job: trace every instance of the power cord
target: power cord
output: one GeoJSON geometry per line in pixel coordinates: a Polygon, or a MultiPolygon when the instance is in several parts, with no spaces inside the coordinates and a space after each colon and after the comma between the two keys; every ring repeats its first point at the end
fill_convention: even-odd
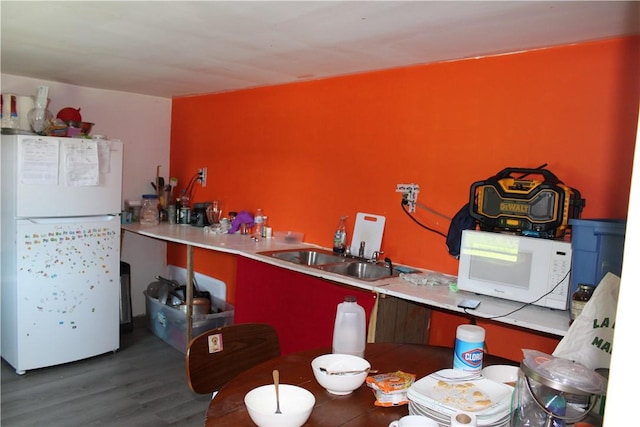
{"type": "Polygon", "coordinates": [[[186,196],[189,197],[189,202],[191,203],[193,202],[193,198],[194,186],[195,182],[200,179],[202,173],[198,172],[192,176],[184,190],[183,190],[186,196]]]}
{"type": "Polygon", "coordinates": [[[447,236],[447,235],[439,231],[427,226],[423,224],[413,217],[406,207],[407,206],[409,202],[404,197],[401,201],[401,205],[402,209],[408,217],[418,225],[423,228],[429,231],[439,235],[445,238],[446,240],[447,236]]]}
{"type": "Polygon", "coordinates": [[[569,270],[565,275],[552,289],[535,300],[527,303],[525,303],[521,306],[505,314],[489,317],[480,316],[468,311],[465,307],[464,313],[472,317],[489,320],[496,319],[508,316],[521,310],[528,306],[532,305],[541,300],[541,299],[554,292],[556,288],[566,280],[570,274],[571,270],[569,270]]]}

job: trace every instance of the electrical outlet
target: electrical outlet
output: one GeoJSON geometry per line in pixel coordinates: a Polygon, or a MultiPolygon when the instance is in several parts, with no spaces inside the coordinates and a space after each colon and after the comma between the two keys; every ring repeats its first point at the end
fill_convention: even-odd
{"type": "Polygon", "coordinates": [[[199,173],[198,179],[202,186],[202,187],[206,187],[207,172],[207,168],[205,167],[198,169],[198,175],[199,173]]]}
{"type": "Polygon", "coordinates": [[[409,212],[415,212],[418,194],[420,190],[420,185],[412,183],[410,184],[397,184],[396,192],[402,193],[403,199],[409,207],[409,212]]]}

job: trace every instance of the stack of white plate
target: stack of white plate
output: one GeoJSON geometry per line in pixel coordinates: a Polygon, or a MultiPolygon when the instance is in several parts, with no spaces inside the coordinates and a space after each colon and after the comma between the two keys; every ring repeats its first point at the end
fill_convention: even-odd
{"type": "Polygon", "coordinates": [[[508,385],[480,377],[475,379],[464,379],[469,373],[459,370],[445,369],[414,382],[407,394],[410,414],[427,416],[435,420],[442,427],[450,425],[451,416],[458,411],[465,411],[476,415],[478,426],[487,427],[497,427],[508,426],[511,406],[511,400],[514,388],[508,385]]]}

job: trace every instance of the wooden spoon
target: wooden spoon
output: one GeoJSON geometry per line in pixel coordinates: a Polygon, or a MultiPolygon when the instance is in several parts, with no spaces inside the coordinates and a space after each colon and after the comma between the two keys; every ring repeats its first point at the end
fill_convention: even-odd
{"type": "Polygon", "coordinates": [[[275,413],[278,414],[282,414],[279,404],[279,371],[274,369],[273,374],[273,379],[275,387],[276,398],[277,406],[275,413]]]}

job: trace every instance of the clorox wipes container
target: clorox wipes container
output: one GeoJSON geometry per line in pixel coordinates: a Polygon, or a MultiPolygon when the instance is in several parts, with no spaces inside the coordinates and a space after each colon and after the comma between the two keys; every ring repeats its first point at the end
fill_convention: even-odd
{"type": "Polygon", "coordinates": [[[469,372],[476,372],[480,373],[482,366],[484,350],[485,329],[479,326],[466,324],[458,326],[456,333],[453,368],[469,372]]]}

